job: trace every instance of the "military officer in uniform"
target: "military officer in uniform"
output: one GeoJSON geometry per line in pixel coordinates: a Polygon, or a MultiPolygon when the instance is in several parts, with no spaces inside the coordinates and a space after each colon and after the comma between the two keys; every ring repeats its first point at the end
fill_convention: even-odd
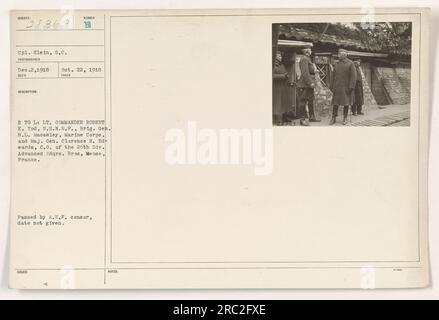
{"type": "Polygon", "coordinates": [[[289,79],[286,67],[283,63],[281,53],[277,52],[275,59],[275,63],[273,71],[273,125],[281,125],[283,121],[283,114],[288,111],[285,109],[285,103],[284,99],[288,93],[287,89],[289,85],[289,79]]]}
{"type": "Polygon", "coordinates": [[[357,78],[354,93],[354,102],[352,106],[352,113],[354,116],[359,115],[365,115],[362,111],[362,107],[364,103],[363,85],[362,80],[362,75],[360,67],[361,63],[361,62],[360,58],[355,58],[354,60],[354,64],[356,68],[357,74],[357,78]]]}
{"type": "Polygon", "coordinates": [[[316,85],[315,76],[315,66],[312,62],[310,57],[312,52],[310,46],[302,50],[304,56],[301,58],[299,63],[301,75],[299,80],[297,84],[299,97],[299,102],[298,115],[300,118],[300,124],[304,126],[310,126],[309,122],[320,122],[321,120],[316,119],[314,112],[314,89],[316,85]],[[308,105],[308,115],[306,109],[306,105],[308,105]]]}
{"type": "Polygon", "coordinates": [[[331,90],[333,94],[332,104],[333,108],[332,118],[329,124],[331,125],[335,124],[338,113],[338,105],[344,105],[343,114],[343,125],[347,125],[347,118],[349,110],[349,106],[353,106],[354,90],[356,85],[357,75],[356,69],[352,61],[347,58],[347,51],[341,48],[338,53],[339,59],[334,68],[331,84],[331,90]]]}

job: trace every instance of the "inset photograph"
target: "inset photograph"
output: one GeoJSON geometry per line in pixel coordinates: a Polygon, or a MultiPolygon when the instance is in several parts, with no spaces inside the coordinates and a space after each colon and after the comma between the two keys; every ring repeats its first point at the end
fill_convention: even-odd
{"type": "Polygon", "coordinates": [[[272,121],[275,126],[410,126],[411,56],[412,22],[391,22],[359,23],[285,23],[272,25],[272,121]]]}

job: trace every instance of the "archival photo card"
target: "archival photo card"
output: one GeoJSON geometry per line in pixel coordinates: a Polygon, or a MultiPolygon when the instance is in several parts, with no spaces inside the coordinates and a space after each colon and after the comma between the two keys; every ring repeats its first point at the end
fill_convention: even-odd
{"type": "Polygon", "coordinates": [[[429,9],[418,8],[368,9],[160,10],[20,10],[11,12],[11,208],[10,287],[23,289],[244,288],[411,288],[429,286],[427,190],[429,103],[429,9]]]}

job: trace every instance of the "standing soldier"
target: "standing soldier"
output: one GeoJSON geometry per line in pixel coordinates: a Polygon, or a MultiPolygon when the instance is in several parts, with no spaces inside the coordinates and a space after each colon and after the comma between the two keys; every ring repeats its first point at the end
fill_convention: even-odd
{"type": "Polygon", "coordinates": [[[299,102],[298,115],[300,118],[300,124],[304,126],[309,126],[309,122],[320,122],[321,120],[316,119],[314,112],[314,89],[316,85],[315,78],[315,67],[310,58],[311,54],[311,49],[312,48],[308,47],[302,50],[303,54],[304,54],[299,63],[301,75],[299,80],[297,84],[299,91],[299,102]],[[308,113],[307,115],[306,108],[307,103],[308,105],[308,113]]]}
{"type": "Polygon", "coordinates": [[[352,108],[352,112],[354,116],[359,115],[365,115],[362,111],[362,107],[364,103],[363,85],[362,80],[362,75],[361,71],[360,66],[361,63],[360,58],[356,58],[355,60],[354,58],[354,64],[356,68],[357,74],[357,79],[355,87],[354,96],[354,102],[352,108]]]}
{"type": "Polygon", "coordinates": [[[343,125],[347,125],[347,118],[349,109],[349,105],[353,105],[354,90],[356,83],[357,72],[355,67],[352,61],[347,58],[347,51],[343,49],[339,49],[338,55],[340,60],[335,64],[332,80],[331,86],[331,90],[333,94],[333,109],[332,118],[329,124],[332,125],[336,122],[336,118],[338,114],[338,105],[344,105],[343,114],[343,125]]]}
{"type": "Polygon", "coordinates": [[[283,115],[286,110],[284,110],[286,91],[288,86],[289,80],[288,74],[285,66],[282,61],[282,56],[280,52],[277,52],[275,59],[275,63],[273,71],[273,95],[272,99],[273,107],[273,125],[281,125],[283,115]]]}

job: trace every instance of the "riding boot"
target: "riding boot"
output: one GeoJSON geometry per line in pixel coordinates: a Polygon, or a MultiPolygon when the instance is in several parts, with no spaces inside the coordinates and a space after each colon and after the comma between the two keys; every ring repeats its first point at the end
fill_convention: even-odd
{"type": "Polygon", "coordinates": [[[338,112],[338,105],[334,105],[333,108],[332,117],[330,121],[329,125],[332,125],[336,123],[336,119],[338,112]]]}
{"type": "Polygon", "coordinates": [[[346,125],[348,123],[347,119],[349,108],[349,106],[344,106],[343,113],[343,125],[346,125]]]}
{"type": "Polygon", "coordinates": [[[352,105],[352,115],[355,116],[357,115],[358,108],[357,105],[353,104],[355,105],[352,105]]]}
{"type": "Polygon", "coordinates": [[[314,111],[314,99],[310,99],[308,102],[309,116],[309,122],[321,122],[321,120],[320,119],[316,119],[314,111]]]}

